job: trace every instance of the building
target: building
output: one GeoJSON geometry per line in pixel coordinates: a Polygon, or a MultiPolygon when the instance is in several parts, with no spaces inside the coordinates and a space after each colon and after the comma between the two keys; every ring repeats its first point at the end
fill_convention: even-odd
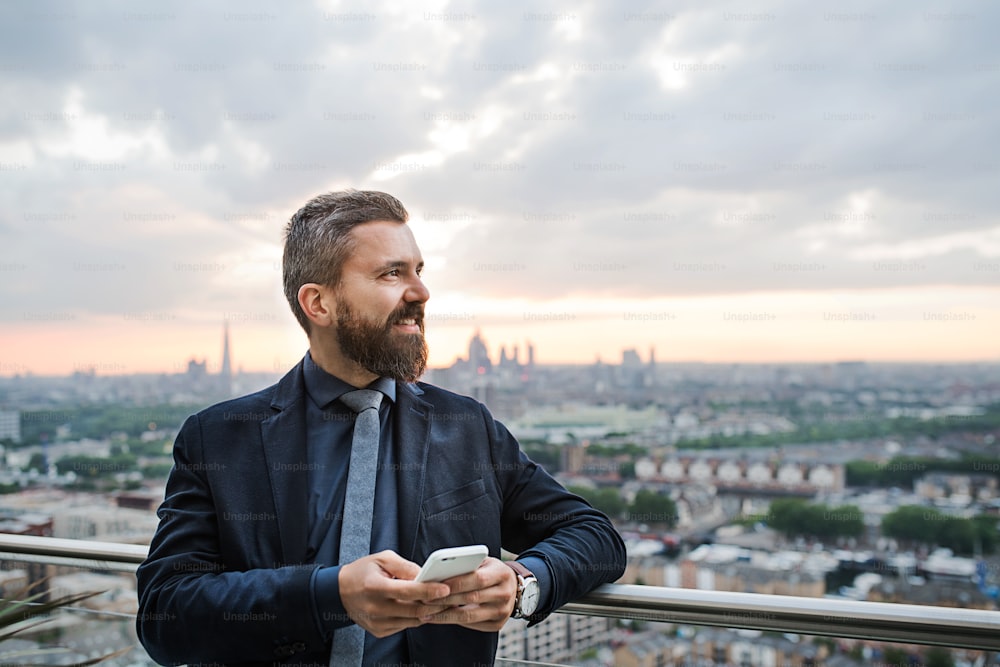
{"type": "Polygon", "coordinates": [[[785,637],[766,636],[758,632],[736,631],[720,628],[698,629],[694,637],[668,637],[658,632],[649,631],[635,634],[620,642],[614,652],[614,664],[618,667],[691,667],[697,665],[725,665],[763,667],[814,667],[825,664],[826,649],[809,643],[797,643],[785,637]]]}
{"type": "MultiPolygon", "coordinates": [[[[7,599],[16,598],[24,592],[29,583],[28,571],[25,569],[0,569],[0,598],[7,599]]],[[[15,568],[17,564],[12,564],[15,568]]]]}
{"type": "Polygon", "coordinates": [[[224,394],[228,395],[232,393],[233,383],[233,376],[231,362],[229,329],[228,319],[224,323],[223,350],[221,366],[219,377],[220,389],[224,394]]]}
{"type": "Polygon", "coordinates": [[[866,598],[870,601],[900,603],[919,605],[990,610],[997,610],[997,602],[979,588],[977,584],[968,580],[932,580],[917,584],[911,584],[906,578],[896,579],[885,578],[870,588],[866,598]]]}
{"type": "Polygon", "coordinates": [[[660,632],[652,631],[631,636],[614,651],[614,664],[618,667],[660,667],[666,665],[673,665],[682,664],[691,649],[686,641],[678,641],[660,632]]]}
{"type": "Polygon", "coordinates": [[[105,541],[141,544],[149,544],[158,522],[155,512],[145,509],[135,509],[97,502],[69,507],[54,513],[54,536],[62,538],[105,541]]]}
{"type": "Polygon", "coordinates": [[[837,561],[829,555],[787,551],[772,552],[729,545],[715,544],[699,546],[678,562],[662,556],[649,556],[629,559],[625,573],[618,583],[638,583],[654,586],[809,597],[821,597],[826,594],[826,573],[837,568],[837,561]]]}
{"type": "Polygon", "coordinates": [[[694,456],[669,456],[661,460],[645,458],[636,461],[636,475],[640,480],[680,484],[700,483],[715,486],[719,492],[742,493],[772,493],[778,495],[797,495],[810,497],[822,492],[827,493],[843,491],[845,484],[844,464],[835,463],[713,458],[694,456]]]}
{"type": "Polygon", "coordinates": [[[994,474],[980,473],[955,473],[931,472],[914,481],[914,492],[919,496],[940,506],[965,507],[975,502],[987,502],[1000,497],[998,478],[994,474]]]}
{"type": "Polygon", "coordinates": [[[507,660],[519,660],[566,664],[583,651],[605,645],[610,641],[612,620],[608,618],[555,613],[542,622],[529,628],[524,620],[509,620],[500,631],[497,655],[507,660]]]}
{"type": "Polygon", "coordinates": [[[88,571],[82,571],[52,577],[49,587],[49,592],[53,599],[73,595],[96,594],[76,604],[90,609],[128,614],[135,614],[138,609],[134,576],[126,574],[105,574],[88,571]]]}
{"type": "MultiPolygon", "coordinates": [[[[10,507],[0,509],[0,533],[46,537],[53,537],[53,518],[49,515],[27,508],[10,507]]],[[[54,573],[54,566],[41,562],[22,563],[17,561],[0,561],[0,587],[5,595],[9,592],[22,591],[41,582],[45,582],[54,573]]],[[[48,601],[47,590],[44,583],[32,592],[41,594],[39,602],[48,601]]]]}
{"type": "Polygon", "coordinates": [[[0,519],[8,519],[5,526],[0,522],[0,532],[40,535],[71,539],[94,540],[140,544],[149,544],[158,522],[152,502],[153,495],[136,492],[115,497],[94,494],[69,492],[59,489],[39,489],[5,496],[6,510],[0,513],[0,519]],[[31,526],[23,525],[31,519],[31,526]]]}
{"type": "Polygon", "coordinates": [[[18,444],[21,442],[20,411],[16,410],[0,410],[0,441],[9,440],[14,444],[18,444]]]}

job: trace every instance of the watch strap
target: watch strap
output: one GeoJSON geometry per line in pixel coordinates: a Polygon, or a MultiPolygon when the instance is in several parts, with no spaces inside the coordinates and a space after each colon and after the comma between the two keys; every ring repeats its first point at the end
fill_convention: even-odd
{"type": "Polygon", "coordinates": [[[524,578],[534,578],[534,574],[526,567],[522,564],[517,561],[504,561],[506,565],[510,567],[519,575],[524,578]]]}

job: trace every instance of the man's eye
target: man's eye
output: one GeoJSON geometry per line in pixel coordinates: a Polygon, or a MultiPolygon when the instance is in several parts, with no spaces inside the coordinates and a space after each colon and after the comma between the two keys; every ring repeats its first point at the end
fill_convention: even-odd
{"type": "Polygon", "coordinates": [[[389,271],[385,274],[386,276],[395,277],[399,275],[399,271],[398,269],[394,269],[390,271],[389,271]]]}

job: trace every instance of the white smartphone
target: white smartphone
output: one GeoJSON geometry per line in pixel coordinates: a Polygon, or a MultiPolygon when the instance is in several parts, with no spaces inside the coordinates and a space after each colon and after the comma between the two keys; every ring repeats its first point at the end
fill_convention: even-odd
{"type": "Polygon", "coordinates": [[[488,548],[484,545],[465,546],[439,549],[430,554],[414,581],[419,582],[433,582],[440,581],[471,572],[478,568],[488,555],[488,548]]]}

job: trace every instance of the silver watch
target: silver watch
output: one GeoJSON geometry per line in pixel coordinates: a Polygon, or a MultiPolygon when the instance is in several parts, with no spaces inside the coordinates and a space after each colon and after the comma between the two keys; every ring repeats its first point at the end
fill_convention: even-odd
{"type": "Polygon", "coordinates": [[[516,561],[504,561],[507,565],[513,569],[517,577],[518,585],[514,608],[512,612],[512,618],[527,618],[535,612],[539,604],[540,590],[537,579],[524,565],[516,561]]]}

